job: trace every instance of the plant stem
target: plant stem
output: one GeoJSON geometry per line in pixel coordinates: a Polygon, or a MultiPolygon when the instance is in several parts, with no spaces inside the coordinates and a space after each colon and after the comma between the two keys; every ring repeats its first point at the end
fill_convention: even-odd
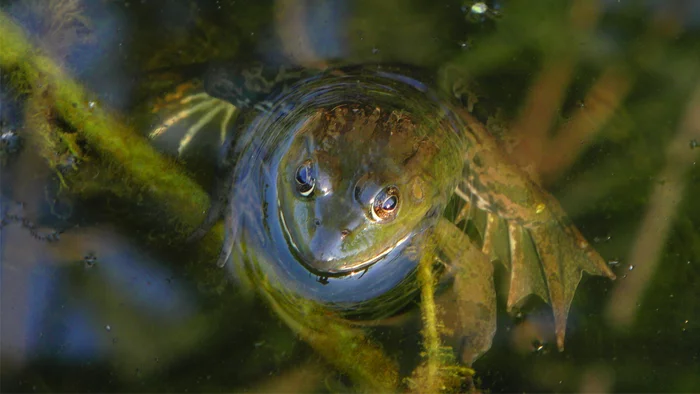
{"type": "Polygon", "coordinates": [[[438,375],[440,364],[439,356],[440,352],[440,340],[437,327],[438,323],[434,295],[434,284],[435,280],[433,276],[432,268],[434,257],[432,251],[426,251],[421,258],[418,269],[418,277],[421,284],[421,313],[423,321],[423,333],[424,341],[423,345],[426,352],[426,358],[425,387],[431,392],[436,392],[438,387],[439,379],[438,375]]]}
{"type": "MultiPolygon", "coordinates": [[[[152,148],[146,138],[123,124],[98,106],[90,105],[91,99],[89,94],[50,58],[40,53],[32,44],[19,26],[0,10],[0,68],[10,73],[10,83],[23,86],[12,86],[24,93],[41,93],[45,104],[51,108],[39,108],[34,110],[53,111],[54,117],[62,120],[79,134],[100,159],[105,170],[120,172],[118,177],[111,173],[110,181],[121,180],[122,185],[112,185],[112,189],[121,188],[128,197],[151,201],[159,205],[162,222],[174,230],[177,239],[183,239],[200,224],[209,205],[208,195],[170,159],[165,158],[152,148]]],[[[40,134],[39,138],[54,144],[44,144],[41,153],[52,166],[56,164],[54,159],[63,152],[52,152],[50,148],[69,150],[65,143],[55,144],[63,138],[58,127],[42,127],[31,132],[40,134]]]]}

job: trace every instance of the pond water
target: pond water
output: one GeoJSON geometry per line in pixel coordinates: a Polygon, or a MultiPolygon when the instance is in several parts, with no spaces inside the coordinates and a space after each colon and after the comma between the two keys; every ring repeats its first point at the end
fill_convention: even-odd
{"type": "MultiPolygon", "coordinates": [[[[267,297],[238,270],[216,266],[224,233],[220,225],[196,242],[186,240],[204,218],[218,180],[221,145],[242,111],[200,93],[203,75],[213,63],[240,65],[256,60],[293,64],[309,69],[324,64],[392,64],[420,70],[428,85],[447,94],[488,126],[512,161],[557,198],[575,225],[606,262],[618,279],[584,275],[569,312],[564,351],[558,352],[551,307],[535,296],[508,313],[508,271],[500,264],[494,264],[498,315],[492,347],[473,364],[475,390],[498,392],[699,392],[700,384],[700,164],[700,4],[690,1],[486,1],[370,0],[324,2],[313,0],[128,1],[108,0],[0,0],[0,136],[1,384],[2,392],[242,392],[332,392],[387,388],[400,391],[417,388],[406,380],[421,362],[424,340],[417,294],[391,302],[392,315],[376,322],[356,310],[349,312],[362,335],[352,337],[340,320],[320,320],[304,300],[267,297]],[[384,386],[385,365],[396,366],[398,386],[384,386]],[[353,352],[369,366],[347,366],[346,355],[353,352]],[[287,302],[303,309],[298,316],[283,307],[287,302]],[[324,335],[308,334],[304,322],[324,335]]],[[[359,296],[328,292],[326,277],[297,269],[292,275],[305,292],[327,292],[330,300],[366,300],[385,291],[374,284],[359,296]]],[[[378,269],[367,276],[392,274],[378,269]]]]}

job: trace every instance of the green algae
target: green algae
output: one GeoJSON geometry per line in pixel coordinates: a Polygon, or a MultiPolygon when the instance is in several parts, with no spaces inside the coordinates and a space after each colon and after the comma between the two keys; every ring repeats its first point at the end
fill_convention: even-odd
{"type": "MultiPolygon", "coordinates": [[[[25,118],[38,126],[31,128],[40,142],[40,151],[54,169],[58,164],[58,158],[67,152],[86,162],[90,160],[76,145],[75,137],[66,136],[57,123],[69,126],[99,158],[104,168],[120,171],[120,175],[104,174],[109,183],[121,178],[122,194],[133,198],[145,198],[157,204],[167,215],[162,218],[174,232],[174,236],[183,239],[194,230],[204,217],[203,213],[209,205],[208,195],[172,160],[165,158],[151,147],[147,140],[128,127],[107,110],[95,105],[90,95],[50,58],[34,48],[21,29],[6,15],[0,14],[0,67],[13,73],[9,80],[23,91],[30,91],[31,97],[25,118]]],[[[80,185],[66,185],[78,191],[82,190],[80,185]]],[[[114,190],[120,189],[114,185],[110,188],[114,190]]]]}

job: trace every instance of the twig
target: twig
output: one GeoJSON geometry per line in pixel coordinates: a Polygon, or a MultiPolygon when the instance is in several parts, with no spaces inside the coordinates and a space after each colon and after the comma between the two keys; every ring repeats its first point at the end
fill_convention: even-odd
{"type": "Polygon", "coordinates": [[[577,111],[569,122],[558,131],[553,139],[546,144],[546,151],[550,155],[542,155],[538,168],[540,175],[543,179],[551,181],[556,179],[577,160],[611,118],[626,96],[632,84],[632,80],[624,70],[617,66],[613,65],[604,70],[595,84],[587,94],[584,100],[584,106],[577,111]]]}
{"type": "Polygon", "coordinates": [[[678,207],[682,200],[686,186],[686,173],[697,159],[699,151],[690,148],[689,143],[700,130],[700,83],[694,91],[677,134],[668,146],[666,152],[666,166],[657,178],[662,182],[656,184],[651,195],[648,209],[637,234],[628,259],[634,270],[625,280],[621,281],[615,288],[606,311],[607,320],[616,328],[623,329],[633,325],[636,314],[636,304],[643,294],[660,260],[661,254],[678,207]]]}
{"type": "MultiPolygon", "coordinates": [[[[537,78],[530,90],[519,118],[515,120],[512,127],[513,133],[519,141],[519,145],[512,152],[513,159],[518,164],[529,169],[529,175],[539,183],[539,176],[543,175],[542,166],[547,164],[540,162],[542,158],[558,154],[559,150],[553,150],[549,135],[550,127],[565,95],[567,88],[571,81],[574,68],[578,59],[574,52],[551,51],[537,78]]],[[[589,30],[597,23],[599,15],[599,8],[595,1],[577,0],[571,5],[570,22],[575,28],[575,32],[580,35],[588,34],[589,30]]],[[[559,156],[568,157],[567,153],[559,156]]],[[[574,152],[578,149],[573,147],[574,152]]]]}

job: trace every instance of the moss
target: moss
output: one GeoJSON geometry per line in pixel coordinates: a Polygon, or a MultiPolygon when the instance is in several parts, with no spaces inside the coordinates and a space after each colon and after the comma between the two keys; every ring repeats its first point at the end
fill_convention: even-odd
{"type": "MultiPolygon", "coordinates": [[[[62,156],[69,154],[85,159],[76,142],[77,138],[83,140],[95,157],[99,157],[104,170],[100,176],[112,183],[110,189],[121,197],[139,199],[159,207],[159,211],[166,213],[162,217],[177,239],[183,239],[194,230],[202,220],[209,203],[208,195],[182,171],[174,161],[163,157],[154,150],[145,139],[105,110],[91,103],[90,95],[74,81],[51,59],[35,50],[20,28],[4,14],[0,14],[0,47],[4,48],[0,55],[0,67],[7,70],[14,70],[9,83],[16,82],[21,91],[31,92],[26,118],[30,122],[41,152],[52,168],[56,168],[62,156]],[[78,135],[65,135],[56,125],[60,120],[78,135]]],[[[69,186],[77,191],[95,189],[75,184],[69,186]]],[[[95,183],[104,185],[108,183],[96,178],[95,183]]],[[[77,180],[80,176],[72,176],[77,180]]]]}
{"type": "Polygon", "coordinates": [[[441,338],[444,328],[439,318],[439,312],[434,299],[436,277],[433,270],[435,259],[434,253],[430,250],[426,250],[421,258],[418,270],[418,277],[421,283],[421,313],[423,325],[422,333],[424,350],[422,354],[424,361],[413,372],[411,377],[404,380],[411,392],[428,393],[445,392],[449,393],[456,392],[461,392],[472,387],[471,376],[475,374],[473,370],[459,363],[456,359],[452,348],[443,344],[441,338]]]}
{"type": "Polygon", "coordinates": [[[395,392],[398,386],[398,365],[395,361],[386,356],[382,348],[362,330],[354,327],[346,320],[316,303],[281,291],[266,278],[259,278],[258,282],[263,294],[268,300],[276,314],[321,356],[338,370],[348,376],[358,389],[365,392],[395,392]]]}
{"type": "MultiPolygon", "coordinates": [[[[0,12],[0,68],[10,73],[8,80],[17,95],[26,96],[25,119],[28,138],[58,177],[63,189],[82,199],[103,200],[116,197],[120,204],[133,208],[128,210],[130,217],[121,219],[142,224],[137,228],[149,228],[139,237],[141,242],[152,244],[156,241],[161,244],[183,249],[183,242],[203,220],[210,203],[206,192],[187,175],[173,159],[165,158],[153,149],[147,140],[106,110],[90,102],[92,97],[55,62],[35,48],[19,26],[5,14],[0,12]]],[[[205,264],[216,259],[224,234],[219,228],[206,236],[192,256],[187,270],[196,276],[200,288],[220,293],[229,283],[214,264],[205,264]]]]}

